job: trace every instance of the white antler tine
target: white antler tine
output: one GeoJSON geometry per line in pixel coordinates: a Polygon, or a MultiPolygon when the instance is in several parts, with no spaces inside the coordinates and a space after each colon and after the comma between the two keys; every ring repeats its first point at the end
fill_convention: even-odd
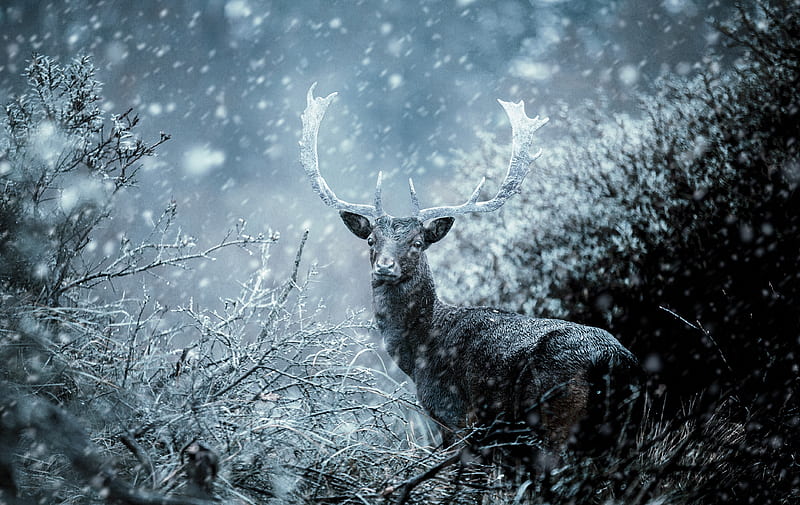
{"type": "Polygon", "coordinates": [[[530,152],[535,132],[548,122],[549,118],[540,118],[539,114],[535,118],[530,118],[526,115],[524,101],[521,100],[516,103],[499,100],[498,101],[505,111],[512,126],[512,163],[518,161],[514,168],[522,169],[528,171],[530,162],[541,156],[541,149],[535,155],[530,152]]]}
{"type": "Polygon", "coordinates": [[[409,186],[413,211],[415,216],[419,214],[420,208],[418,197],[416,193],[412,178],[409,178],[408,183],[409,181],[409,186]]]}
{"type": "Polygon", "coordinates": [[[334,92],[324,97],[314,97],[314,91],[317,83],[313,83],[307,92],[307,106],[301,115],[302,127],[302,136],[300,142],[300,160],[314,191],[318,194],[325,204],[338,210],[351,212],[370,217],[378,217],[379,211],[375,206],[360,204],[353,204],[338,198],[322,176],[319,169],[317,146],[317,140],[320,124],[328,107],[338,93],[334,92]]]}
{"type": "Polygon", "coordinates": [[[314,91],[318,83],[315,81],[310,87],[307,92],[307,104],[313,103],[314,99],[314,91]]]}
{"type": "Polygon", "coordinates": [[[468,200],[463,204],[456,206],[444,206],[420,210],[419,215],[421,221],[440,217],[457,215],[472,212],[490,212],[499,208],[514,194],[518,192],[520,187],[530,170],[530,164],[542,154],[541,148],[533,154],[532,149],[533,137],[536,131],[546,124],[550,119],[538,117],[530,118],[526,115],[523,100],[516,103],[497,100],[505,111],[512,127],[512,152],[507,173],[496,194],[490,201],[479,201],[480,191],[484,183],[485,179],[480,182],[468,200]]]}
{"type": "Polygon", "coordinates": [[[487,178],[483,177],[482,177],[480,182],[478,184],[470,197],[468,201],[469,204],[473,204],[477,202],[480,195],[481,190],[487,178]]]}
{"type": "Polygon", "coordinates": [[[382,203],[382,171],[379,171],[378,173],[375,194],[375,199],[374,206],[376,210],[376,216],[374,217],[379,217],[385,214],[383,210],[382,203]]]}

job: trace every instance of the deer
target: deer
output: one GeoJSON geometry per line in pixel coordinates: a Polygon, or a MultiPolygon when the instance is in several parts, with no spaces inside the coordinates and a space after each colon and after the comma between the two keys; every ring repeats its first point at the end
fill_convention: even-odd
{"type": "Polygon", "coordinates": [[[515,103],[498,100],[512,125],[512,150],[508,169],[496,195],[488,200],[480,200],[484,177],[464,204],[421,209],[413,181],[409,179],[413,216],[394,217],[384,212],[381,195],[382,175],[379,171],[373,204],[351,203],[337,197],[320,173],[316,141],[322,119],[337,93],[315,98],[316,83],[308,90],[306,108],[301,116],[300,162],[312,187],[326,205],[338,211],[347,229],[368,244],[374,319],[390,356],[415,385],[419,403],[440,429],[443,446],[448,447],[464,438],[471,428],[486,428],[490,433],[528,431],[537,435],[542,450],[555,453],[563,449],[583,420],[591,419],[586,439],[616,436],[606,421],[638,395],[640,367],[634,355],[606,330],[567,321],[531,317],[496,308],[454,306],[439,300],[425,251],[447,235],[457,216],[474,213],[494,212],[518,192],[534,161],[543,153],[532,149],[534,133],[547,123],[549,118],[528,118],[523,100],[515,103]]]}

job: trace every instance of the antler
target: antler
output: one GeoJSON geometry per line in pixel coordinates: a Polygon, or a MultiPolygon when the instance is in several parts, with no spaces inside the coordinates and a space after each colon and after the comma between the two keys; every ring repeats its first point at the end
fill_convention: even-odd
{"type": "MultiPolygon", "coordinates": [[[[487,201],[478,201],[485,178],[481,179],[469,199],[461,205],[435,207],[420,210],[419,203],[412,180],[408,179],[412,202],[416,217],[423,221],[441,217],[452,216],[475,212],[491,212],[501,207],[511,196],[517,192],[530,170],[530,164],[541,155],[542,149],[531,155],[532,142],[535,132],[550,120],[546,118],[529,118],[524,111],[524,102],[513,103],[498,100],[508,116],[512,126],[512,154],[506,176],[495,197],[487,201]]],[[[318,194],[325,204],[338,210],[348,211],[361,215],[376,218],[386,215],[382,207],[381,192],[382,175],[379,171],[376,187],[374,205],[358,204],[350,203],[337,197],[328,185],[319,170],[317,148],[317,138],[320,124],[329,105],[338,93],[334,92],[325,97],[314,97],[313,93],[316,86],[314,82],[307,93],[307,106],[301,117],[303,128],[302,134],[300,160],[314,190],[318,194]]]]}
{"type": "Polygon", "coordinates": [[[515,103],[498,100],[508,116],[512,126],[512,154],[506,176],[495,197],[487,201],[478,201],[485,178],[481,179],[469,199],[461,205],[436,207],[419,210],[419,204],[413,184],[409,179],[412,203],[416,211],[416,215],[421,221],[425,221],[436,218],[475,212],[490,212],[499,208],[514,194],[518,191],[524,179],[530,171],[530,164],[540,156],[543,150],[538,150],[535,154],[531,154],[533,136],[536,131],[549,121],[549,118],[540,119],[538,115],[532,119],[527,116],[524,110],[524,101],[515,103]]]}
{"type": "Polygon", "coordinates": [[[377,182],[374,205],[358,204],[350,203],[337,197],[328,185],[319,170],[317,148],[317,138],[320,124],[329,105],[338,93],[332,93],[325,97],[314,97],[313,93],[316,86],[315,82],[308,91],[307,98],[307,106],[301,117],[303,127],[300,145],[300,160],[314,190],[318,194],[325,204],[338,210],[342,210],[370,217],[377,218],[385,214],[382,207],[381,194],[381,185],[382,175],[379,171],[377,182]]]}

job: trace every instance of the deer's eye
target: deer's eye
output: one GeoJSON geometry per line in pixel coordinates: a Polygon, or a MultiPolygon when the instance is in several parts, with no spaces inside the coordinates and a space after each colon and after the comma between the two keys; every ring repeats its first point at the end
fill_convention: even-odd
{"type": "Polygon", "coordinates": [[[422,241],[417,239],[412,242],[412,246],[416,248],[422,248],[423,244],[423,242],[422,241]]]}
{"type": "Polygon", "coordinates": [[[375,240],[371,235],[369,238],[368,236],[367,242],[369,246],[373,246],[375,244],[375,240]]]}

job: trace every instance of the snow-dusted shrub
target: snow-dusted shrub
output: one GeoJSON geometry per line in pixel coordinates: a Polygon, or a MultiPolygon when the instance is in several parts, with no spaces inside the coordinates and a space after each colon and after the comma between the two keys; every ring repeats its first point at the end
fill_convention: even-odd
{"type": "MultiPolygon", "coordinates": [[[[796,264],[800,247],[800,161],[798,143],[800,136],[800,39],[800,11],[796,1],[782,0],[738,8],[733,21],[717,27],[742,53],[732,64],[711,54],[696,65],[693,77],[663,76],[654,95],[643,95],[639,117],[600,114],[595,111],[572,111],[554,114],[550,126],[566,131],[560,140],[543,142],[544,154],[536,163],[522,193],[499,212],[457,222],[449,249],[437,252],[463,258],[440,284],[441,294],[452,301],[497,305],[540,316],[561,317],[608,327],[641,358],[661,392],[666,388],[673,406],[702,391],[704,403],[732,397],[758,416],[748,418],[747,463],[769,469],[769,475],[740,480],[732,489],[720,490],[717,498],[754,495],[787,498],[800,481],[792,466],[791,435],[799,423],[797,389],[800,280],[796,264]]],[[[508,149],[489,138],[479,151],[463,154],[459,180],[472,180],[487,168],[498,178],[508,149]]]]}
{"type": "MultiPolygon", "coordinates": [[[[692,242],[699,231],[710,226],[702,217],[721,216],[739,224],[744,241],[787,230],[753,228],[754,206],[763,204],[752,194],[762,188],[768,192],[762,196],[775,206],[792,197],[800,179],[795,134],[797,60],[794,48],[779,44],[763,49],[777,52],[745,57],[724,72],[713,55],[697,65],[697,75],[690,79],[667,76],[660,81],[657,95],[642,95],[641,117],[622,115],[603,116],[594,110],[558,111],[547,128],[559,128],[560,138],[540,141],[544,150],[522,192],[499,212],[461,221],[454,231],[460,239],[445,255],[467,257],[469,267],[448,272],[447,297],[456,300],[466,295],[474,302],[497,304],[534,314],[556,317],[599,311],[609,321],[615,316],[613,299],[602,296],[603,291],[642,285],[645,256],[661,249],[692,242]]],[[[483,145],[475,152],[461,152],[459,182],[487,176],[486,195],[493,193],[492,180],[499,181],[508,158],[508,146],[497,142],[493,134],[479,133],[483,145]]],[[[762,37],[777,37],[797,19],[791,15],[779,26],[764,24],[762,37]]]]}
{"type": "Polygon", "coordinates": [[[105,119],[91,61],[84,58],[64,66],[46,57],[35,55],[27,70],[28,92],[8,105],[0,147],[0,363],[0,502],[81,503],[208,503],[214,497],[237,503],[301,503],[373,483],[387,482],[414,470],[414,460],[431,452],[417,442],[431,438],[423,421],[414,425],[415,407],[407,388],[365,364],[377,362],[357,314],[349,314],[339,323],[322,322],[319,305],[309,301],[307,285],[315,270],[301,265],[302,242],[295,261],[282,276],[268,263],[270,247],[279,239],[277,233],[249,235],[242,220],[208,248],[176,229],[177,209],[170,203],[143,244],[123,238],[118,248],[100,256],[87,248],[99,223],[108,217],[116,198],[124,198],[142,162],[168,137],[149,144],[135,136],[136,116],[130,112],[105,119]],[[144,284],[144,276],[161,274],[168,268],[186,268],[220,254],[243,254],[255,272],[241,284],[241,292],[215,311],[196,306],[189,298],[164,307],[144,284]],[[105,289],[126,278],[125,289],[105,289]]]}
{"type": "Polygon", "coordinates": [[[131,110],[119,115],[109,115],[101,109],[100,84],[94,77],[95,71],[89,59],[85,57],[63,66],[46,56],[35,55],[26,69],[28,90],[6,105],[0,149],[0,185],[4,189],[0,201],[0,252],[4,260],[0,266],[0,280],[10,288],[24,288],[46,303],[57,303],[64,290],[84,272],[74,262],[89,242],[89,236],[97,224],[107,217],[113,195],[131,183],[146,158],[153,155],[157,147],[169,138],[165,135],[153,143],[144,142],[134,131],[139,119],[131,110]]]}

